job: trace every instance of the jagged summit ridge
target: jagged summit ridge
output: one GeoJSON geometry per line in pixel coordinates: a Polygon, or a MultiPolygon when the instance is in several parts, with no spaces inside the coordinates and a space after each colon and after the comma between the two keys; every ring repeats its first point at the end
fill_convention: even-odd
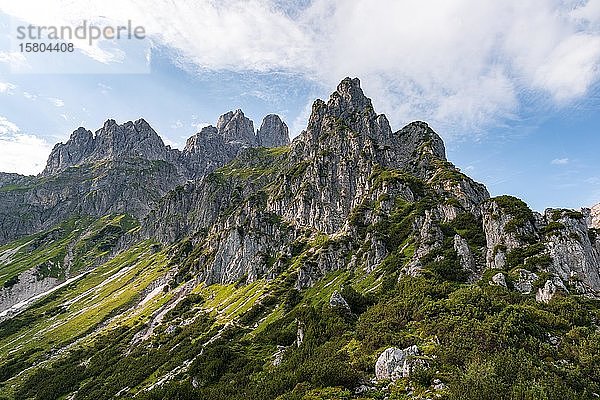
{"type": "Polygon", "coordinates": [[[249,145],[256,145],[256,137],[253,122],[245,116],[242,110],[238,109],[234,111],[230,111],[220,116],[217,123],[217,130],[223,137],[226,142],[240,142],[249,145]]]}
{"type": "Polygon", "coordinates": [[[50,175],[61,171],[69,167],[86,162],[115,159],[126,157],[140,157],[150,160],[167,160],[167,154],[170,149],[165,146],[161,138],[144,119],[139,119],[134,122],[130,121],[120,125],[113,119],[108,119],[101,128],[94,133],[81,127],[74,131],[69,140],[65,144],[60,143],[55,146],[48,159],[43,175],[50,175]]]}
{"type": "Polygon", "coordinates": [[[328,151],[349,150],[340,142],[347,142],[353,152],[359,152],[379,164],[401,168],[418,158],[419,154],[428,153],[435,157],[445,160],[446,156],[443,140],[427,123],[420,121],[412,122],[394,133],[386,116],[375,112],[371,99],[366,96],[361,88],[359,79],[347,77],[341,81],[326,103],[318,98],[313,104],[312,110],[306,130],[302,132],[294,146],[302,153],[307,151],[314,155],[327,148],[328,151]]]}
{"type": "MultiPolygon", "coordinates": [[[[275,143],[286,131],[276,116],[267,116],[255,134],[241,112],[226,113],[216,126],[207,126],[191,138],[173,162],[158,162],[137,158],[83,165],[44,179],[0,174],[0,232],[19,233],[32,217],[41,220],[35,235],[0,247],[0,264],[5,266],[0,288],[0,318],[19,316],[0,328],[2,389],[14,390],[14,398],[172,398],[176,397],[237,399],[256,398],[376,398],[429,393],[433,397],[461,398],[465,387],[474,387],[466,397],[470,400],[503,393],[559,399],[580,398],[599,392],[592,357],[598,355],[597,302],[582,297],[600,298],[600,232],[590,228],[590,210],[547,210],[543,215],[531,211],[523,201],[510,196],[489,197],[485,189],[446,161],[443,140],[424,122],[416,121],[393,133],[384,116],[376,114],[356,80],[347,79],[327,102],[317,101],[312,125],[287,148],[250,148],[248,140],[275,143]],[[201,178],[182,183],[174,162],[198,172],[201,178]],[[525,365],[517,377],[506,365],[525,365]]],[[[83,128],[75,132],[71,141],[83,149],[97,137],[83,128]]],[[[110,145],[126,128],[107,120],[104,140],[110,145]]]]}
{"type": "Polygon", "coordinates": [[[289,144],[288,126],[277,115],[271,114],[266,116],[259,130],[255,132],[253,122],[244,115],[243,111],[238,109],[221,115],[216,125],[206,127],[188,139],[185,148],[181,151],[166,146],[160,137],[147,121],[140,119],[119,124],[113,119],[108,119],[99,130],[94,133],[82,127],[75,130],[67,142],[57,144],[49,156],[46,167],[42,174],[47,176],[58,173],[69,167],[101,160],[117,160],[125,158],[140,158],[150,160],[162,160],[176,165],[187,178],[193,178],[229,161],[245,148],[258,146],[271,147],[281,146],[289,144]]]}

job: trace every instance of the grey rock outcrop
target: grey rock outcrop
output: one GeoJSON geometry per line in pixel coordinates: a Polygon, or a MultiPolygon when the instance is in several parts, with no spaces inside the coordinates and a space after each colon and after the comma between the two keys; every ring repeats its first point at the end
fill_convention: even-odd
{"type": "Polygon", "coordinates": [[[417,366],[424,366],[426,365],[425,361],[419,358],[420,352],[417,346],[415,345],[402,349],[391,347],[382,352],[378,358],[375,367],[375,374],[377,379],[380,380],[386,379],[395,380],[402,378],[409,377],[410,375],[417,366]]]}
{"type": "Polygon", "coordinates": [[[208,126],[203,128],[197,133],[188,139],[182,153],[182,161],[187,171],[187,178],[197,178],[205,175],[224,165],[238,155],[243,146],[248,145],[244,142],[227,142],[221,132],[213,126],[208,126]]]}
{"type": "Polygon", "coordinates": [[[536,294],[536,301],[540,302],[547,303],[559,292],[565,293],[569,293],[568,292],[561,280],[557,278],[553,278],[546,281],[543,287],[539,288],[536,294]]]}
{"type": "Polygon", "coordinates": [[[597,237],[589,236],[587,224],[581,214],[556,210],[548,209],[545,213],[546,226],[545,245],[552,262],[548,270],[565,282],[569,282],[577,292],[590,294],[595,293],[600,293],[600,244],[597,237]]]}
{"type": "MultiPolygon", "coordinates": [[[[394,197],[409,202],[417,201],[424,194],[409,183],[410,179],[430,180],[436,184],[436,192],[445,198],[453,198],[456,202],[438,206],[417,217],[413,225],[417,244],[411,263],[415,274],[420,272],[420,259],[441,246],[444,237],[438,222],[449,222],[466,209],[479,213],[479,203],[490,197],[484,187],[465,176],[445,160],[445,151],[441,138],[424,122],[415,122],[393,133],[385,116],[376,114],[369,99],[363,94],[358,80],[346,78],[342,81],[328,101],[315,100],[307,128],[292,144],[289,152],[263,153],[252,151],[243,151],[226,170],[185,185],[167,195],[144,223],[144,237],[152,237],[164,242],[171,242],[186,236],[193,237],[195,245],[201,243],[207,256],[197,261],[199,277],[210,282],[230,283],[242,278],[249,282],[262,276],[271,277],[279,265],[266,265],[270,257],[283,257],[291,251],[289,242],[304,236],[309,232],[336,238],[323,247],[315,249],[300,266],[295,287],[299,289],[309,287],[330,271],[359,267],[371,272],[391,253],[383,238],[375,232],[360,233],[356,228],[356,220],[366,227],[388,217],[395,207],[394,197]],[[406,179],[379,179],[381,175],[406,173],[406,179]],[[363,204],[379,203],[377,214],[365,209],[363,204]],[[446,184],[448,174],[455,179],[455,184],[446,184]]],[[[457,252],[468,271],[478,271],[483,268],[464,240],[457,239],[457,252]]],[[[234,117],[230,113],[217,128],[207,128],[207,135],[218,136],[219,129],[234,117]]]]}
{"type": "Polygon", "coordinates": [[[169,161],[177,157],[177,153],[164,144],[161,138],[143,118],[134,122],[130,121],[120,125],[110,118],[104,123],[103,127],[92,134],[92,132],[81,127],[74,131],[69,140],[64,144],[60,143],[55,146],[50,155],[45,169],[41,175],[48,176],[61,172],[70,167],[103,160],[118,160],[128,158],[141,158],[147,160],[156,160],[169,161]]]}
{"type": "Polygon", "coordinates": [[[528,294],[532,293],[533,289],[533,285],[536,281],[538,279],[538,275],[534,273],[524,269],[519,269],[515,272],[517,272],[519,276],[518,280],[514,284],[514,288],[522,294],[528,294]]]}
{"type": "Polygon", "coordinates": [[[289,134],[287,125],[283,122],[279,116],[274,114],[269,114],[264,118],[260,127],[257,133],[257,143],[259,146],[270,147],[275,147],[286,146],[290,144],[289,134]]]}
{"type": "MultiPolygon", "coordinates": [[[[252,282],[260,278],[273,279],[295,256],[294,243],[309,247],[298,266],[294,288],[305,289],[333,270],[361,268],[365,273],[373,273],[392,256],[400,274],[417,275],[434,263],[444,263],[446,256],[456,260],[461,279],[478,280],[486,267],[497,269],[512,277],[515,268],[534,272],[544,271],[559,278],[570,290],[589,295],[600,293],[600,279],[598,271],[600,243],[584,219],[571,212],[534,213],[523,203],[506,195],[490,199],[487,190],[447,161],[442,139],[425,122],[416,121],[394,132],[384,114],[377,114],[370,99],[363,93],[358,79],[344,78],[327,101],[315,100],[306,129],[287,147],[272,151],[261,148],[289,144],[288,127],[275,115],[266,116],[258,131],[240,109],[221,115],[215,127],[209,125],[189,139],[183,151],[168,148],[144,120],[119,125],[110,120],[94,134],[80,127],[66,144],[55,147],[43,179],[0,175],[0,185],[7,187],[20,180],[28,186],[21,191],[0,190],[0,242],[74,215],[97,215],[128,212],[142,220],[142,227],[129,240],[153,239],[163,243],[174,243],[185,238],[196,251],[188,263],[195,278],[208,283],[252,282]],[[391,219],[403,235],[387,231],[391,219]]],[[[514,285],[523,294],[533,291],[533,275],[524,275],[514,285]]]]}
{"type": "Polygon", "coordinates": [[[217,130],[226,142],[238,143],[249,146],[256,146],[257,142],[253,122],[245,116],[241,109],[230,111],[220,116],[216,125],[217,130]]]}
{"type": "Polygon", "coordinates": [[[461,265],[461,268],[474,274],[477,269],[475,260],[473,255],[466,240],[457,234],[454,237],[453,245],[456,252],[461,265]]]}
{"type": "Polygon", "coordinates": [[[59,282],[58,278],[48,277],[42,278],[37,275],[35,267],[20,274],[16,283],[10,287],[0,287],[0,321],[3,320],[2,316],[8,309],[21,302],[23,302],[35,296],[48,291],[57,285],[59,282]]]}
{"type": "Polygon", "coordinates": [[[350,307],[347,302],[341,294],[336,290],[335,290],[330,297],[329,301],[329,305],[330,307],[340,309],[349,312],[351,311],[350,307]]]}
{"type": "Polygon", "coordinates": [[[515,218],[514,211],[503,206],[499,199],[494,198],[482,204],[483,225],[486,238],[487,247],[486,258],[486,264],[487,268],[504,269],[506,266],[506,257],[508,253],[527,244],[524,238],[531,237],[536,237],[537,233],[533,222],[529,219],[524,221],[520,224],[515,224],[515,218]]]}
{"type": "MultiPolygon", "coordinates": [[[[81,215],[101,216],[112,213],[129,213],[141,219],[158,206],[159,200],[171,190],[187,181],[199,179],[237,157],[248,148],[259,146],[260,135],[255,134],[252,121],[245,117],[241,109],[226,113],[220,117],[216,128],[211,126],[205,128],[190,138],[182,151],[165,146],[159,135],[144,119],[118,124],[113,120],[107,120],[102,127],[94,133],[84,128],[75,130],[67,142],[56,145],[49,156],[45,170],[39,177],[26,177],[15,174],[0,174],[0,239],[0,243],[53,226],[74,214],[81,215]]],[[[277,116],[269,115],[263,132],[265,136],[265,146],[283,143],[287,134],[287,127],[277,116]]]]}
{"type": "Polygon", "coordinates": [[[591,207],[590,212],[591,216],[590,227],[597,229],[600,229],[600,203],[591,207]]]}
{"type": "Polygon", "coordinates": [[[502,196],[484,203],[482,207],[483,226],[486,235],[487,249],[486,261],[487,267],[505,270],[517,267],[521,268],[519,281],[515,285],[516,289],[523,293],[531,293],[532,283],[536,279],[530,271],[542,270],[555,276],[578,293],[595,296],[600,295],[600,244],[597,236],[590,233],[584,212],[561,209],[547,209],[543,215],[529,210],[526,205],[519,200],[508,196],[502,196]]]}

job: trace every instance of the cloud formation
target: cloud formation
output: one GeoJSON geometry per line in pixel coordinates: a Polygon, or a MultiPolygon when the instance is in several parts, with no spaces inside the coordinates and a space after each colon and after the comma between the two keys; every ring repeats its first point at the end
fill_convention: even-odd
{"type": "Polygon", "coordinates": [[[0,93],[5,94],[12,94],[14,89],[16,88],[16,85],[13,84],[8,82],[0,82],[0,93]]]}
{"type": "Polygon", "coordinates": [[[130,19],[136,24],[143,25],[154,43],[174,49],[178,61],[199,70],[230,70],[248,72],[285,71],[330,88],[346,75],[360,77],[368,94],[377,99],[378,111],[385,112],[396,125],[414,119],[426,119],[436,125],[458,132],[472,132],[518,114],[520,106],[533,99],[551,107],[562,107],[583,97],[600,79],[600,0],[519,0],[495,2],[472,0],[437,1],[433,0],[381,0],[375,3],[369,0],[315,0],[297,5],[293,2],[248,0],[198,1],[185,0],[174,2],[133,0],[129,2],[110,0],[104,2],[53,0],[32,7],[32,0],[16,2],[0,0],[0,10],[36,24],[80,23],[81,19],[101,16],[120,22],[130,19]]]}
{"type": "Polygon", "coordinates": [[[569,158],[556,158],[558,159],[553,159],[551,162],[551,164],[556,165],[565,165],[569,163],[570,162],[569,158]]]}
{"type": "Polygon", "coordinates": [[[51,145],[44,140],[34,135],[20,133],[19,126],[0,115],[0,171],[5,172],[14,172],[24,174],[36,174],[42,171],[45,165],[48,156],[51,150],[51,145]]]}

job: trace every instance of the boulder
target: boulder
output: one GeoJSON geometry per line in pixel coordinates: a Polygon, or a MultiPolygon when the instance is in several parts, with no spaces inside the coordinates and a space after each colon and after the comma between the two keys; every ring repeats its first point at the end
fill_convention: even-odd
{"type": "Polygon", "coordinates": [[[349,304],[347,302],[340,293],[336,290],[332,293],[329,302],[330,307],[343,310],[349,312],[351,311],[349,304]]]}
{"type": "Polygon", "coordinates": [[[538,275],[534,273],[524,269],[520,269],[517,271],[519,274],[519,278],[514,284],[515,289],[522,294],[530,294],[533,289],[533,283],[538,279],[538,275]]]}
{"type": "Polygon", "coordinates": [[[505,275],[502,273],[497,273],[491,277],[491,281],[489,283],[490,285],[494,285],[501,286],[506,288],[507,287],[505,275]]]}
{"type": "Polygon", "coordinates": [[[395,347],[391,347],[382,352],[377,361],[375,367],[376,378],[380,380],[387,379],[396,380],[400,378],[409,377],[413,370],[418,366],[426,366],[425,361],[419,358],[420,352],[416,345],[413,345],[404,349],[400,349],[395,347]]]}

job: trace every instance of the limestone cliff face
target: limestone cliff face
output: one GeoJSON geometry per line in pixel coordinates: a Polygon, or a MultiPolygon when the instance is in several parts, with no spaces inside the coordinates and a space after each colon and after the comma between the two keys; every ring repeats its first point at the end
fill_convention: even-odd
{"type": "Polygon", "coordinates": [[[542,229],[545,233],[545,246],[552,262],[547,269],[558,276],[568,287],[572,287],[577,293],[592,294],[600,294],[600,241],[598,237],[590,233],[584,219],[581,214],[560,210],[547,209],[544,215],[545,224],[542,229]]]}
{"type": "Polygon", "coordinates": [[[560,209],[547,209],[543,215],[530,211],[525,204],[514,198],[502,196],[482,204],[483,223],[487,241],[486,268],[505,270],[518,269],[521,275],[534,273],[545,272],[554,277],[551,283],[580,294],[595,296],[600,295],[600,254],[599,241],[596,233],[589,229],[583,212],[560,209]]]}
{"type": "Polygon", "coordinates": [[[444,145],[440,137],[423,122],[415,122],[394,133],[385,115],[375,113],[371,101],[361,91],[359,79],[345,78],[326,103],[318,99],[314,104],[307,128],[292,144],[290,162],[298,167],[286,175],[270,209],[286,218],[327,233],[334,233],[343,226],[351,210],[358,206],[371,189],[369,178],[376,168],[392,168],[406,170],[424,179],[430,173],[428,155],[441,161],[445,159],[444,145]]]}
{"type": "Polygon", "coordinates": [[[103,216],[107,214],[124,212],[140,217],[146,214],[157,202],[163,196],[182,179],[174,165],[159,160],[151,161],[137,158],[118,160],[106,160],[96,163],[68,168],[52,176],[35,179],[25,186],[12,187],[0,192],[0,243],[17,237],[49,228],[73,215],[103,216]]]}
{"type": "Polygon", "coordinates": [[[516,278],[509,283],[516,288],[527,287],[526,293],[534,293],[534,282],[542,271],[550,275],[552,285],[592,296],[600,294],[598,247],[597,240],[577,213],[552,210],[543,215],[533,212],[520,200],[507,196],[490,199],[484,186],[473,181],[446,160],[443,141],[425,122],[414,122],[394,133],[385,116],[375,113],[371,100],[363,94],[358,80],[347,78],[342,81],[328,101],[315,100],[307,128],[296,138],[287,151],[275,155],[244,150],[233,162],[195,183],[189,183],[166,197],[146,221],[145,235],[170,244],[188,236],[203,255],[194,260],[199,278],[209,283],[229,283],[244,279],[249,282],[261,277],[274,276],[294,254],[295,243],[306,243],[325,236],[325,244],[312,249],[298,267],[296,288],[308,287],[329,271],[358,268],[369,272],[396,259],[399,251],[406,259],[395,267],[403,274],[417,275],[450,263],[461,279],[476,280],[488,269],[500,270],[516,278]],[[399,216],[402,233],[391,230],[399,216]]]}
{"type": "Polygon", "coordinates": [[[288,128],[278,115],[270,114],[264,118],[260,127],[257,133],[258,146],[271,147],[277,147],[289,145],[290,142],[288,128]]]}
{"type": "MultiPolygon", "coordinates": [[[[246,149],[231,163],[195,183],[189,183],[168,195],[146,220],[141,234],[169,243],[189,236],[193,243],[202,248],[202,256],[194,261],[200,278],[210,283],[231,283],[243,278],[248,281],[275,275],[294,253],[294,243],[311,241],[318,237],[326,237],[326,244],[306,255],[306,261],[299,267],[296,287],[308,287],[329,271],[347,268],[361,268],[372,272],[396,250],[389,235],[375,231],[367,232],[363,227],[383,223],[396,213],[398,202],[427,204],[427,209],[409,217],[411,239],[405,245],[416,247],[407,274],[421,271],[421,259],[442,248],[443,234],[439,224],[453,220],[460,214],[471,210],[480,219],[479,204],[489,197],[485,188],[462,174],[446,160],[443,141],[425,122],[414,122],[394,133],[385,116],[376,114],[370,101],[362,91],[358,79],[343,80],[327,102],[316,100],[307,128],[296,138],[289,149],[275,154],[246,149]]],[[[473,273],[484,268],[479,254],[473,254],[466,240],[457,234],[456,246],[462,265],[473,273]]]]}

